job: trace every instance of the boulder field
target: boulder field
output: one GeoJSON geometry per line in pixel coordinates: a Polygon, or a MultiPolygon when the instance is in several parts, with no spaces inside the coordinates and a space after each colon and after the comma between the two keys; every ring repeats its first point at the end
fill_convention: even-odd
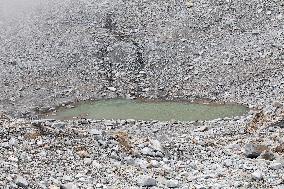
{"type": "Polygon", "coordinates": [[[44,0],[24,0],[20,3],[16,0],[4,0],[0,5],[0,171],[0,188],[45,188],[49,189],[66,188],[183,188],[272,188],[279,189],[284,187],[284,125],[283,121],[284,107],[284,5],[282,0],[178,0],[112,0],[44,0]],[[79,101],[105,98],[132,98],[223,102],[228,103],[240,103],[251,108],[250,112],[244,116],[206,121],[185,122],[173,121],[168,122],[132,120],[94,120],[84,119],[65,121],[42,119],[39,115],[79,101]]]}

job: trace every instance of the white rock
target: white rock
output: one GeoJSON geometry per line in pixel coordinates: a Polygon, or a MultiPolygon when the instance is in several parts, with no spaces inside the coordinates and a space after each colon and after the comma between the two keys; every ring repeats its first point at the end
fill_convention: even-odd
{"type": "Polygon", "coordinates": [[[90,134],[95,135],[102,135],[102,131],[95,129],[90,129],[89,132],[90,134]]]}
{"type": "Polygon", "coordinates": [[[9,161],[16,162],[18,161],[18,158],[14,156],[10,156],[8,159],[9,161]]]}
{"type": "Polygon", "coordinates": [[[98,161],[94,160],[92,163],[92,166],[99,169],[103,167],[98,161]]]}
{"type": "Polygon", "coordinates": [[[89,165],[93,164],[92,163],[92,159],[90,158],[85,158],[84,160],[84,164],[89,165]]]}
{"type": "Polygon", "coordinates": [[[281,163],[277,162],[270,164],[269,168],[275,170],[277,170],[283,168],[283,165],[281,163]]]}
{"type": "Polygon", "coordinates": [[[150,163],[151,166],[156,168],[159,167],[159,162],[156,160],[151,160],[150,163]]]}
{"type": "Polygon", "coordinates": [[[163,152],[163,148],[161,144],[158,140],[154,140],[150,139],[151,148],[152,148],[157,151],[163,152]]]}
{"type": "Polygon", "coordinates": [[[72,181],[72,180],[71,176],[65,175],[61,178],[65,181],[72,181]]]}
{"type": "Polygon", "coordinates": [[[148,147],[146,147],[142,149],[141,152],[141,153],[145,155],[154,156],[154,152],[152,151],[153,150],[148,147]]]}
{"type": "Polygon", "coordinates": [[[136,158],[138,159],[135,160],[135,164],[143,169],[146,169],[148,164],[148,162],[144,160],[136,158]]]}
{"type": "Polygon", "coordinates": [[[12,146],[17,146],[18,145],[18,141],[13,137],[11,137],[11,139],[9,141],[9,145],[12,146]]]}
{"type": "Polygon", "coordinates": [[[153,178],[149,176],[143,176],[138,179],[138,184],[139,186],[148,187],[156,186],[157,185],[157,181],[153,178]]]}
{"type": "Polygon", "coordinates": [[[167,181],[167,187],[171,188],[175,188],[179,187],[179,183],[178,180],[171,180],[173,179],[167,181]]]}
{"type": "Polygon", "coordinates": [[[225,161],[224,159],[224,164],[227,168],[228,167],[232,166],[233,162],[232,164],[232,160],[228,159],[226,159],[225,161]]]}
{"type": "Polygon", "coordinates": [[[207,126],[203,126],[195,130],[197,132],[204,132],[208,130],[208,127],[207,126]]]}
{"type": "Polygon", "coordinates": [[[256,171],[252,173],[252,178],[255,180],[262,180],[263,179],[263,175],[260,171],[256,171]]]}
{"type": "Polygon", "coordinates": [[[126,122],[132,124],[130,123],[135,123],[135,119],[126,119],[126,122]]]}
{"type": "Polygon", "coordinates": [[[114,87],[107,87],[107,89],[114,92],[115,90],[116,92],[116,88],[114,87]]]}

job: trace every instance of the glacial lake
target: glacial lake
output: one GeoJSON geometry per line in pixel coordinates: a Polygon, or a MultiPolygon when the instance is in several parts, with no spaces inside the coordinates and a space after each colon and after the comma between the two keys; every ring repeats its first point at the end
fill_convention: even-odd
{"type": "Polygon", "coordinates": [[[79,104],[73,108],[65,108],[67,109],[60,108],[56,113],[56,115],[49,115],[49,119],[50,118],[61,120],[67,120],[79,118],[83,118],[98,119],[98,120],[105,119],[111,120],[112,119],[128,119],[143,120],[147,121],[151,120],[168,121],[174,120],[183,121],[208,120],[212,120],[218,118],[232,117],[244,115],[250,110],[246,107],[241,105],[223,104],[205,104],[184,102],[164,101],[151,101],[133,100],[113,99],[111,100],[100,100],[96,101],[86,102],[79,104]]]}

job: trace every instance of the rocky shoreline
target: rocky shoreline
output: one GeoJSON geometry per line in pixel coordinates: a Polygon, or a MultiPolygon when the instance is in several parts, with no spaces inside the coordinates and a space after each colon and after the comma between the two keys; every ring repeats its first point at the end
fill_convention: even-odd
{"type": "Polygon", "coordinates": [[[264,124],[251,133],[248,129],[254,118],[253,114],[233,119],[224,119],[201,122],[162,122],[154,121],[150,122],[130,120],[88,120],[84,119],[72,121],[40,120],[29,121],[25,119],[12,119],[7,116],[2,115],[1,122],[1,168],[0,185],[10,188],[103,188],[138,188],[142,187],[165,188],[282,188],[284,184],[283,171],[284,165],[283,152],[283,137],[284,125],[283,121],[271,124],[264,124]]]}
{"type": "Polygon", "coordinates": [[[252,1],[208,0],[195,1],[187,0],[176,1],[160,0],[144,1],[132,0],[128,1],[56,0],[38,0],[36,4],[32,3],[25,6],[25,10],[13,10],[13,6],[5,6],[5,2],[0,4],[0,171],[0,188],[46,188],[50,189],[101,188],[196,188],[201,189],[214,188],[271,188],[280,189],[284,187],[284,121],[284,74],[283,1],[274,0],[252,1]],[[191,101],[205,99],[215,102],[238,103],[246,105],[253,109],[246,116],[208,121],[184,122],[168,122],[128,120],[93,120],[83,119],[63,122],[54,120],[39,119],[39,113],[54,111],[59,107],[82,101],[103,98],[179,99],[191,101]]]}

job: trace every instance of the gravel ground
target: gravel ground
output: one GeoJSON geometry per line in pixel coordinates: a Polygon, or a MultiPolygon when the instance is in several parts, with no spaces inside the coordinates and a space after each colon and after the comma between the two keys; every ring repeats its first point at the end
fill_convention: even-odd
{"type": "Polygon", "coordinates": [[[0,129],[0,184],[1,188],[127,188],[151,187],[166,188],[283,188],[284,170],[283,108],[284,96],[284,18],[283,1],[279,0],[246,1],[216,0],[182,0],[178,1],[160,0],[143,1],[133,0],[96,1],[86,0],[73,1],[69,0],[23,0],[21,5],[15,0],[1,0],[0,7],[0,109],[1,114],[0,129]],[[38,114],[70,103],[88,99],[113,98],[118,97],[155,99],[208,100],[246,104],[253,109],[246,116],[205,122],[146,122],[130,120],[110,121],[79,120],[66,122],[39,119],[38,114]]]}
{"type": "Polygon", "coordinates": [[[204,122],[160,122],[154,121],[150,122],[130,120],[107,121],[81,120],[62,122],[51,120],[40,120],[28,121],[24,119],[11,120],[3,115],[1,121],[1,149],[0,168],[2,173],[0,177],[0,184],[6,188],[60,188],[139,188],[143,187],[166,188],[284,188],[284,177],[283,172],[284,166],[283,149],[284,141],[283,137],[284,123],[280,121],[272,124],[264,124],[251,133],[247,129],[254,118],[253,113],[248,116],[238,117],[234,119],[215,120],[204,122]]]}

